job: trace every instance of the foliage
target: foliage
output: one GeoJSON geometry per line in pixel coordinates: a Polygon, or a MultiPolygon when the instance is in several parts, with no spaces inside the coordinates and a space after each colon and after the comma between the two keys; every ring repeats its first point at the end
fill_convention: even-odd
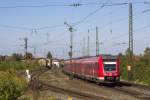
{"type": "Polygon", "coordinates": [[[22,95],[22,94],[26,87],[26,82],[23,78],[16,75],[14,71],[10,70],[12,71],[8,71],[6,72],[0,71],[0,100],[15,100],[22,95]]]}
{"type": "Polygon", "coordinates": [[[20,61],[22,58],[23,60],[23,58],[22,54],[14,53],[12,55],[12,59],[16,61],[20,61]]]}
{"type": "MultiPolygon", "coordinates": [[[[150,84],[150,77],[149,79],[150,73],[150,48],[146,48],[143,55],[137,56],[138,55],[134,55],[133,63],[131,64],[132,68],[130,69],[132,69],[131,73],[132,77],[132,80],[130,81],[134,81],[147,84],[150,84]]],[[[127,51],[125,55],[120,54],[121,64],[121,66],[122,78],[126,80],[128,79],[127,71],[127,67],[126,69],[127,65],[131,62],[129,59],[128,53],[127,51]]]]}
{"type": "Polygon", "coordinates": [[[52,59],[52,55],[51,52],[48,52],[47,54],[47,58],[52,59]]]}
{"type": "Polygon", "coordinates": [[[0,55],[0,61],[4,61],[5,60],[5,56],[0,55]]]}
{"type": "Polygon", "coordinates": [[[11,69],[18,70],[25,69],[25,63],[18,61],[0,61],[0,70],[6,70],[11,69]]]}
{"type": "Polygon", "coordinates": [[[30,53],[28,52],[26,56],[26,59],[32,59],[33,57],[32,53],[30,53]]]}
{"type": "Polygon", "coordinates": [[[25,62],[21,61],[0,61],[0,70],[6,71],[10,69],[17,70],[17,71],[20,70],[24,70],[28,68],[29,70],[38,69],[39,67],[38,63],[33,61],[31,62],[27,65],[26,66],[25,62]]]}

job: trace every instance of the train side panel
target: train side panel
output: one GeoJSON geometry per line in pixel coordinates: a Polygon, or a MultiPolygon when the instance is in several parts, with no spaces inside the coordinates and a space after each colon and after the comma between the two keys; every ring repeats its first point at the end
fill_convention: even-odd
{"type": "Polygon", "coordinates": [[[72,60],[72,63],[69,62],[71,61],[66,61],[66,65],[64,69],[67,73],[71,74],[80,78],[82,78],[94,81],[99,82],[105,81],[114,82],[120,78],[120,74],[119,67],[120,67],[119,60],[118,58],[114,59],[110,59],[109,57],[109,59],[105,58],[105,60],[102,56],[98,56],[100,57],[96,57],[87,59],[80,59],[72,60]]]}

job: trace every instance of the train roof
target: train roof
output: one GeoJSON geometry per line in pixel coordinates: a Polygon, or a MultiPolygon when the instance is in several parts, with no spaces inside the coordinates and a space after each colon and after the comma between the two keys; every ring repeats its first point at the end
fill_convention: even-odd
{"type": "MultiPolygon", "coordinates": [[[[107,54],[108,55],[104,54],[103,55],[93,56],[86,56],[74,58],[72,58],[72,60],[98,60],[98,58],[102,57],[102,59],[117,59],[117,56],[113,55],[109,55],[107,54]]],[[[70,59],[66,59],[65,61],[70,60],[70,59]]]]}

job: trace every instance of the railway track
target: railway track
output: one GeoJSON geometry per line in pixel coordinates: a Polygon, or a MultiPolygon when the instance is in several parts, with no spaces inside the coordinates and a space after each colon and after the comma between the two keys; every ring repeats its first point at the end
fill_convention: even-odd
{"type": "Polygon", "coordinates": [[[46,68],[42,68],[44,69],[39,69],[31,72],[31,78],[28,86],[30,87],[28,88],[34,89],[38,87],[37,85],[39,80],[39,76],[46,72],[47,71],[49,70],[46,68]]]}
{"type": "MultiPolygon", "coordinates": [[[[31,79],[34,80],[32,84],[32,88],[35,90],[38,90],[34,88],[37,88],[39,89],[40,86],[40,90],[49,90],[53,92],[60,93],[66,95],[73,96],[71,97],[76,97],[82,99],[99,100],[99,99],[106,100],[110,100],[110,99],[103,96],[97,95],[91,93],[76,91],[75,90],[71,90],[67,88],[66,89],[61,87],[55,86],[40,80],[38,78],[40,75],[47,71],[47,69],[44,69],[36,71],[33,73],[32,72],[31,79]]],[[[124,84],[124,82],[120,82],[120,85],[116,85],[112,86],[106,85],[100,86],[94,83],[90,82],[85,82],[91,85],[95,86],[99,88],[101,87],[102,88],[116,92],[118,92],[124,94],[129,95],[137,99],[144,100],[150,100],[150,93],[149,95],[150,91],[150,88],[147,86],[146,86],[135,84],[125,82],[124,84]],[[144,92],[140,90],[140,89],[149,91],[149,92],[144,92]],[[138,88],[139,90],[138,91],[133,88],[138,88]]],[[[81,81],[80,79],[79,81],[81,81]]]]}
{"type": "Polygon", "coordinates": [[[35,92],[41,90],[49,90],[53,92],[60,93],[66,95],[67,95],[81,99],[86,100],[84,99],[89,100],[100,100],[98,99],[105,100],[110,100],[110,99],[100,96],[95,95],[93,94],[81,92],[73,90],[67,89],[68,88],[63,88],[49,84],[43,81],[39,80],[40,75],[41,75],[48,70],[44,69],[42,70],[38,70],[33,72],[31,76],[31,79],[29,87],[35,92]]]}
{"type": "Polygon", "coordinates": [[[85,100],[110,100],[110,99],[100,96],[93,95],[88,93],[78,92],[80,91],[75,91],[63,88],[58,87],[44,82],[41,81],[39,82],[43,85],[41,86],[45,86],[46,88],[47,89],[55,92],[69,95],[75,97],[85,100]]]}
{"type": "MultiPolygon", "coordinates": [[[[116,85],[117,84],[106,84],[96,85],[98,84],[91,82],[87,81],[85,82],[91,85],[98,87],[96,88],[101,88],[99,87],[109,90],[116,92],[114,91],[118,92],[128,95],[129,95],[137,99],[144,100],[150,100],[150,87],[148,86],[138,84],[125,82],[120,82],[120,83],[116,85]],[[137,90],[133,88],[137,88],[139,90],[137,90]]],[[[83,81],[82,79],[81,81],[83,81]]]]}
{"type": "Polygon", "coordinates": [[[146,90],[150,91],[150,86],[146,85],[138,84],[130,82],[122,81],[119,83],[122,84],[124,86],[131,86],[137,88],[146,90]]]}
{"type": "Polygon", "coordinates": [[[135,97],[136,98],[144,100],[150,100],[150,86],[149,86],[138,84],[133,83],[129,82],[121,81],[120,83],[122,87],[114,87],[115,90],[128,94],[135,97]]]}
{"type": "Polygon", "coordinates": [[[104,88],[110,89],[114,91],[120,92],[131,96],[141,100],[150,100],[150,94],[148,93],[150,93],[150,89],[145,87],[149,87],[148,86],[138,85],[139,84],[125,83],[127,84],[121,83],[121,85],[117,86],[119,85],[114,86],[116,85],[112,86],[105,85],[104,88]],[[145,90],[145,88],[146,89],[146,93],[145,90]],[[149,92],[147,92],[148,90],[149,92]]]}
{"type": "Polygon", "coordinates": [[[134,97],[138,99],[145,100],[150,100],[150,95],[145,93],[134,90],[130,89],[126,87],[115,87],[111,89],[113,89],[113,90],[121,92],[134,97]]]}

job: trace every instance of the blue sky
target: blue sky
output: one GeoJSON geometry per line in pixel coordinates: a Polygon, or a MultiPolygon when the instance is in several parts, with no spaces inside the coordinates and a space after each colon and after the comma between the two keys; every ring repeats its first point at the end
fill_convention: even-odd
{"type": "MultiPolygon", "coordinates": [[[[29,52],[34,53],[34,49],[30,47],[36,47],[35,56],[45,56],[48,51],[51,51],[54,56],[64,58],[68,57],[70,34],[63,22],[67,21],[70,24],[77,22],[81,20],[87,16],[87,15],[100,7],[100,5],[88,5],[76,7],[66,6],[59,6],[37,7],[16,7],[19,6],[30,6],[53,5],[66,5],[76,3],[112,3],[137,2],[145,1],[149,2],[149,0],[0,0],[0,35],[1,33],[0,40],[0,55],[10,54],[14,52],[19,53],[23,53],[24,51],[23,45],[24,43],[23,39],[19,39],[21,38],[28,37],[29,48],[29,52]],[[36,32],[32,33],[31,31],[36,29],[36,32]],[[61,25],[58,27],[50,27],[52,26],[56,26],[61,25]],[[7,6],[9,8],[3,8],[7,6]]],[[[104,43],[100,47],[100,53],[117,54],[121,52],[124,53],[127,48],[128,48],[128,44],[116,45],[119,43],[124,43],[122,42],[128,43],[128,5],[124,5],[120,6],[108,6],[104,7],[78,25],[74,26],[75,31],[74,34],[74,57],[82,56],[83,49],[83,38],[85,38],[87,43],[88,28],[90,31],[89,35],[90,37],[90,54],[95,56],[95,27],[98,26],[99,28],[99,40],[104,43]]],[[[143,53],[144,47],[150,47],[150,27],[147,26],[150,25],[149,17],[150,19],[150,12],[143,13],[141,12],[147,9],[150,9],[150,4],[133,3],[133,18],[134,40],[134,50],[135,54],[143,53]]]]}

